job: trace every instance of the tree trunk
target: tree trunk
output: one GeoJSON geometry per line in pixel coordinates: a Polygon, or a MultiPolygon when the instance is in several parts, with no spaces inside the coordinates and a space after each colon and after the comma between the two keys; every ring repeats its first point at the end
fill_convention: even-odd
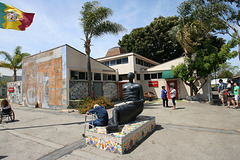
{"type": "Polygon", "coordinates": [[[91,85],[92,77],[91,69],[90,56],[90,51],[91,53],[90,46],[90,40],[87,39],[85,42],[86,59],[87,61],[87,69],[88,73],[87,71],[88,75],[87,73],[88,81],[88,96],[91,97],[92,97],[92,83],[91,85]]]}
{"type": "MultiPolygon", "coordinates": [[[[240,60],[240,43],[238,43],[238,50],[239,62],[240,60]]],[[[240,41],[239,38],[238,36],[238,41],[240,41]]]]}
{"type": "Polygon", "coordinates": [[[193,85],[195,84],[191,83],[190,84],[190,95],[193,96],[193,85]]]}
{"type": "Polygon", "coordinates": [[[14,82],[17,81],[17,70],[16,69],[12,70],[14,71],[13,80],[14,82]]]}
{"type": "Polygon", "coordinates": [[[194,96],[196,96],[199,90],[199,89],[193,84],[192,88],[194,96]]]}
{"type": "Polygon", "coordinates": [[[87,71],[88,85],[88,96],[91,97],[92,97],[92,88],[91,90],[92,86],[91,82],[92,80],[91,66],[90,59],[90,54],[88,54],[86,55],[87,59],[87,69],[88,73],[87,71]]]}

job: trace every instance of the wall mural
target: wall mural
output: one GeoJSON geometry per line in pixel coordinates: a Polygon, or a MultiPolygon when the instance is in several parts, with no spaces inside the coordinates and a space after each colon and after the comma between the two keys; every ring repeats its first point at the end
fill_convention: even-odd
{"type": "Polygon", "coordinates": [[[79,81],[69,81],[69,96],[70,100],[77,100],[88,96],[88,86],[87,82],[79,81]]]}
{"type": "Polygon", "coordinates": [[[112,82],[104,82],[103,85],[103,91],[104,97],[109,98],[113,100],[117,100],[118,98],[118,91],[117,84],[112,82]]]}
{"type": "MultiPolygon", "coordinates": [[[[88,85],[86,81],[69,81],[69,96],[70,100],[77,100],[88,96],[88,85]]],[[[113,82],[103,82],[103,93],[104,97],[109,98],[113,100],[117,100],[118,98],[118,93],[117,84],[113,82]]]]}
{"type": "Polygon", "coordinates": [[[62,70],[62,53],[60,52],[48,51],[50,52],[45,52],[31,57],[27,59],[23,62],[23,76],[22,80],[23,86],[23,106],[34,107],[38,104],[38,107],[45,108],[55,107],[60,106],[66,107],[67,105],[66,100],[67,96],[66,91],[65,79],[63,79],[62,70]]]}
{"type": "Polygon", "coordinates": [[[10,102],[14,103],[18,103],[22,102],[22,83],[21,81],[17,81],[15,82],[8,82],[7,85],[7,99],[11,101],[10,102]]]}

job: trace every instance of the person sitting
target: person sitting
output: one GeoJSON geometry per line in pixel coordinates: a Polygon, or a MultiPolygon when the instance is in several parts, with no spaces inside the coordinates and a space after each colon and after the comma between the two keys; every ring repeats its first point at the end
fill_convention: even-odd
{"type": "Polygon", "coordinates": [[[119,130],[119,125],[125,124],[134,121],[139,114],[143,111],[144,107],[144,97],[143,90],[141,84],[137,83],[133,83],[133,80],[135,77],[134,73],[130,72],[129,72],[128,76],[129,80],[129,83],[124,84],[123,87],[123,94],[125,103],[122,104],[118,106],[113,110],[112,114],[112,118],[109,120],[107,129],[107,133],[118,132],[119,130]]]}
{"type": "Polygon", "coordinates": [[[96,112],[97,118],[95,121],[91,121],[89,122],[90,126],[89,124],[89,129],[93,128],[92,127],[91,125],[93,124],[94,128],[96,126],[106,126],[108,123],[108,114],[105,108],[105,106],[99,106],[99,104],[95,104],[92,110],[90,110],[86,113],[88,114],[86,115],[95,114],[96,112]]]}
{"type": "Polygon", "coordinates": [[[3,114],[4,113],[9,113],[12,109],[10,104],[5,98],[4,100],[2,100],[1,104],[3,114]]]}

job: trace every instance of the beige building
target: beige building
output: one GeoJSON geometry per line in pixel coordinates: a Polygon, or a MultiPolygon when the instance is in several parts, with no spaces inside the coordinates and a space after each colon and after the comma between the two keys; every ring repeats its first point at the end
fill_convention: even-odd
{"type": "Polygon", "coordinates": [[[129,72],[133,72],[135,75],[135,77],[134,82],[141,83],[142,78],[143,80],[143,76],[142,72],[147,69],[154,66],[159,65],[159,63],[147,58],[135,53],[127,53],[122,49],[119,47],[114,47],[116,48],[109,49],[105,57],[96,59],[100,62],[116,70],[119,77],[119,83],[120,99],[124,98],[123,97],[122,92],[122,86],[123,84],[128,82],[128,80],[127,76],[129,72]]]}
{"type": "MultiPolygon", "coordinates": [[[[24,58],[22,64],[23,65],[22,72],[22,91],[23,105],[33,107],[37,105],[44,108],[57,107],[67,107],[70,103],[72,101],[88,96],[87,70],[86,55],[68,45],[64,45],[59,47],[24,58]]],[[[178,58],[168,62],[160,64],[154,61],[135,53],[127,53],[119,47],[116,47],[109,50],[105,57],[96,59],[91,58],[92,80],[92,96],[95,97],[104,96],[113,100],[118,100],[119,98],[123,98],[122,93],[122,84],[127,83],[128,81],[127,74],[131,72],[135,73],[135,82],[142,84],[144,92],[151,91],[157,96],[155,97],[160,99],[161,87],[166,85],[168,90],[171,90],[171,86],[175,85],[177,89],[177,99],[185,98],[190,95],[190,88],[184,84],[181,80],[175,77],[171,73],[171,66],[183,62],[183,57],[178,58]]],[[[208,88],[205,84],[203,88],[199,92],[199,98],[206,99],[208,94],[208,88]]],[[[198,81],[198,85],[202,84],[198,81]]]]}
{"type": "MultiPolygon", "coordinates": [[[[165,86],[168,91],[170,91],[172,86],[175,86],[177,91],[177,99],[183,99],[190,95],[190,87],[184,84],[181,80],[176,77],[175,78],[172,74],[171,68],[174,64],[175,66],[183,62],[184,62],[184,57],[182,57],[160,64],[154,61],[135,53],[127,53],[119,47],[116,47],[109,50],[105,57],[96,59],[100,62],[115,69],[119,75],[119,85],[120,97],[122,98],[121,88],[122,84],[127,83],[127,73],[131,72],[135,73],[135,82],[142,84],[144,92],[150,91],[154,93],[157,98],[161,98],[161,94],[162,86],[165,86]]],[[[202,99],[207,99],[209,94],[208,84],[211,84],[209,79],[209,83],[206,83],[203,88],[199,91],[197,96],[202,99]]],[[[196,86],[200,86],[202,82],[198,81],[196,86]]],[[[171,94],[168,94],[169,99],[171,94]]]]}
{"type": "MultiPolygon", "coordinates": [[[[27,57],[23,59],[22,78],[23,106],[35,107],[36,103],[37,103],[39,107],[45,108],[56,107],[66,107],[69,105],[69,101],[79,99],[83,97],[87,97],[88,93],[87,75],[86,62],[86,55],[68,45],[64,45],[59,47],[27,57]]],[[[118,99],[117,75],[116,71],[110,67],[106,66],[92,58],[91,59],[92,76],[93,81],[92,86],[92,93],[91,93],[94,97],[103,96],[113,99],[118,99]]]]}

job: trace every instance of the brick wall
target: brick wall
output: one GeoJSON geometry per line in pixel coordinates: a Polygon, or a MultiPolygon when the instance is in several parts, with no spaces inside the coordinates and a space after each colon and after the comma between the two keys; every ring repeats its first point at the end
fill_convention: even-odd
{"type": "Polygon", "coordinates": [[[64,81],[62,77],[62,55],[61,50],[53,51],[55,50],[51,50],[46,52],[35,55],[28,58],[24,59],[23,64],[23,105],[30,107],[35,107],[36,103],[38,103],[38,106],[44,108],[63,106],[66,106],[66,104],[63,104],[63,90],[67,90],[63,86],[64,81]]]}

